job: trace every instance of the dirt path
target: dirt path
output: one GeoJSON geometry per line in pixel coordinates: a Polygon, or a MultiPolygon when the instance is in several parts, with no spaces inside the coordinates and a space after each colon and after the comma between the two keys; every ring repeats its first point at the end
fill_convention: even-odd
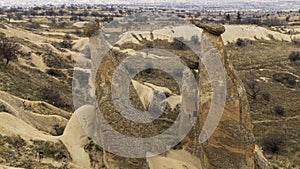
{"type": "Polygon", "coordinates": [[[269,120],[255,121],[251,122],[254,124],[270,123],[281,123],[285,121],[286,123],[286,121],[295,120],[299,119],[300,121],[300,115],[296,115],[298,116],[288,117],[284,118],[286,119],[273,120],[269,120]]]}

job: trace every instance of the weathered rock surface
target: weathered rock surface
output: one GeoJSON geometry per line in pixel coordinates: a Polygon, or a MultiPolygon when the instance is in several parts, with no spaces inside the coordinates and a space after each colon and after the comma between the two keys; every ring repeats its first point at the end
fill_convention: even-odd
{"type": "MultiPolygon", "coordinates": [[[[164,164],[164,162],[169,163],[164,166],[160,166],[160,168],[169,168],[173,166],[178,156],[183,152],[191,156],[198,161],[197,165],[188,160],[177,160],[177,163],[186,168],[211,169],[252,169],[263,166],[267,166],[266,162],[259,157],[255,156],[254,137],[252,131],[252,126],[249,107],[243,85],[237,76],[224,50],[224,45],[220,35],[225,31],[225,27],[213,23],[205,24],[200,23],[195,25],[203,29],[203,34],[201,38],[201,53],[202,59],[210,60],[209,56],[213,54],[217,55],[223,66],[226,82],[220,81],[218,85],[226,85],[226,96],[224,112],[216,129],[208,140],[203,143],[199,143],[199,136],[209,115],[209,111],[211,107],[213,98],[211,83],[204,63],[200,60],[198,71],[199,79],[198,79],[200,91],[199,106],[197,121],[193,128],[180,144],[175,147],[181,149],[181,153],[171,150],[173,157],[169,157],[167,153],[156,157],[136,159],[120,157],[109,153],[104,153],[104,158],[108,161],[106,166],[111,165],[115,168],[156,168],[158,163],[164,164]]],[[[113,73],[120,63],[126,59],[126,55],[119,55],[118,60],[114,57],[107,55],[102,61],[100,66],[95,76],[96,92],[98,105],[105,118],[114,129],[123,134],[133,137],[148,137],[156,135],[164,131],[171,126],[167,123],[175,119],[178,113],[177,109],[166,114],[161,116],[170,120],[168,121],[156,121],[152,124],[137,124],[122,117],[114,107],[111,91],[114,82],[113,77],[113,73]],[[172,113],[175,118],[169,117],[172,113]]],[[[130,87],[131,100],[139,110],[144,108],[136,92],[130,87]]],[[[113,140],[105,140],[105,137],[113,134],[108,131],[109,126],[105,125],[101,125],[101,129],[105,131],[101,137],[102,139],[101,144],[107,144],[108,141],[115,141],[113,140]]],[[[159,147],[153,147],[153,152],[159,151],[159,147]]],[[[117,83],[116,85],[124,89],[125,87],[117,83]]],[[[118,147],[109,147],[113,149],[118,149],[118,147]]],[[[140,149],[143,150],[143,144],[140,149]]],[[[220,74],[217,70],[215,73],[220,74]]],[[[166,84],[166,87],[171,84],[166,84]]],[[[212,120],[218,120],[217,118],[212,120]]]]}
{"type": "Polygon", "coordinates": [[[216,23],[210,22],[208,23],[195,20],[193,20],[192,23],[196,25],[198,27],[214,35],[220,35],[224,33],[225,31],[225,27],[222,25],[216,23]]]}
{"type": "MultiPolygon", "coordinates": [[[[224,66],[226,81],[227,95],[223,115],[218,126],[213,134],[205,143],[200,145],[196,142],[193,150],[193,153],[201,157],[203,168],[236,169],[244,168],[245,169],[250,168],[248,169],[254,168],[254,137],[252,131],[252,127],[249,107],[243,85],[235,73],[233,68],[224,50],[223,42],[220,36],[213,34],[205,29],[203,33],[202,42],[202,56],[209,57],[206,53],[212,49],[216,49],[220,60],[224,66]]],[[[200,104],[199,121],[201,128],[207,119],[211,104],[212,98],[210,80],[206,71],[205,66],[201,65],[199,67],[199,83],[201,91],[200,96],[200,104]]],[[[208,59],[207,57],[202,59],[208,59]]]]}
{"type": "Polygon", "coordinates": [[[255,146],[254,155],[255,165],[255,169],[273,169],[273,168],[266,158],[264,156],[262,152],[256,144],[255,146]]]}

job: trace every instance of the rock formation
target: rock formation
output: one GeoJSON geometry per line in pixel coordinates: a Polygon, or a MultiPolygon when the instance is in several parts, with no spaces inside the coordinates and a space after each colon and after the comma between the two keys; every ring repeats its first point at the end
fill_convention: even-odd
{"type": "MultiPolygon", "coordinates": [[[[218,56],[224,66],[226,79],[227,95],[223,114],[218,126],[210,138],[204,143],[200,145],[194,142],[197,146],[193,149],[193,153],[198,155],[201,159],[202,165],[203,168],[236,169],[252,169],[254,166],[254,137],[252,131],[252,127],[249,106],[243,85],[235,73],[233,68],[224,50],[224,46],[220,34],[222,32],[213,34],[206,29],[213,28],[210,30],[217,30],[221,26],[217,26],[215,29],[213,25],[205,26],[203,33],[202,42],[203,47],[202,54],[205,58],[210,56],[204,53],[208,53],[212,48],[217,49],[218,56]]],[[[200,101],[199,122],[201,127],[204,125],[210,108],[212,99],[211,88],[205,66],[200,64],[199,69],[199,83],[201,91],[200,96],[201,97],[200,101]]]]}
{"type": "MultiPolygon", "coordinates": [[[[184,59],[189,61],[188,66],[192,65],[191,69],[198,65],[197,77],[200,90],[199,109],[196,123],[185,138],[179,144],[175,146],[169,151],[158,156],[137,159],[133,158],[126,158],[103,151],[106,167],[111,166],[114,168],[151,168],[155,169],[160,168],[182,168],[183,165],[187,168],[210,169],[249,169],[260,168],[266,161],[262,160],[260,156],[254,154],[255,146],[249,107],[243,85],[237,76],[224,50],[224,46],[221,35],[225,30],[224,27],[216,24],[204,24],[196,24],[203,32],[201,39],[201,60],[189,59],[188,56],[184,59]],[[225,81],[213,82],[220,86],[226,86],[226,96],[224,106],[224,110],[219,123],[216,129],[208,139],[201,142],[201,135],[206,132],[202,129],[205,125],[207,120],[218,120],[218,118],[209,118],[209,111],[212,106],[222,106],[217,103],[212,104],[213,97],[223,97],[218,95],[214,96],[210,77],[206,65],[204,65],[205,60],[210,62],[210,55],[217,56],[224,69],[225,81]]],[[[169,122],[175,120],[180,108],[173,106],[167,110],[171,111],[161,116],[161,118],[156,120],[152,123],[146,124],[138,124],[123,117],[114,106],[111,90],[115,85],[119,86],[118,90],[125,90],[127,86],[114,81],[113,74],[122,61],[126,60],[126,56],[117,52],[118,59],[110,54],[116,54],[115,51],[111,51],[101,60],[101,65],[96,72],[95,78],[97,101],[98,107],[108,123],[100,126],[101,120],[97,119],[98,124],[94,134],[89,134],[102,140],[96,140],[103,146],[117,140],[107,140],[105,139],[115,133],[109,132],[110,126],[120,133],[133,137],[150,137],[159,134],[165,130],[170,126],[169,122]],[[175,118],[169,116],[171,115],[175,116],[175,118]],[[97,132],[101,128],[101,132],[97,132]]],[[[130,100],[135,104],[135,108],[142,110],[145,105],[141,103],[137,94],[132,87],[129,87],[130,100]]],[[[153,147],[153,152],[142,152],[144,154],[160,152],[159,141],[157,147],[153,147]]],[[[110,145],[108,152],[112,149],[118,149],[117,145],[110,145]]],[[[119,76],[125,82],[132,83],[124,77],[119,76]]],[[[130,150],[130,144],[136,144],[133,142],[126,143],[129,149],[124,151],[130,150]]],[[[145,145],[141,145],[141,152],[145,145]]],[[[165,87],[171,87],[167,83],[165,87]]],[[[171,66],[173,61],[169,60],[171,66]]],[[[217,75],[221,72],[215,72],[217,75]]],[[[129,108],[128,111],[134,111],[129,108]]],[[[185,100],[181,97],[180,100],[185,100]]],[[[171,135],[175,133],[168,133],[171,135]]]]}

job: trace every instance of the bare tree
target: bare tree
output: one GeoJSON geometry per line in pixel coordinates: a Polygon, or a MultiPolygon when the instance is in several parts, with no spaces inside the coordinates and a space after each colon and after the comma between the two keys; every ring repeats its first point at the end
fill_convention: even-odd
{"type": "Polygon", "coordinates": [[[296,62],[300,60],[300,52],[293,52],[291,53],[290,54],[288,58],[292,64],[298,63],[296,62]]]}
{"type": "Polygon", "coordinates": [[[273,133],[267,136],[262,139],[262,145],[263,149],[269,152],[278,154],[283,150],[284,144],[284,140],[282,135],[277,133],[273,133]]]}
{"type": "Polygon", "coordinates": [[[6,64],[7,64],[12,60],[17,60],[18,58],[17,56],[20,54],[22,54],[20,45],[16,42],[13,38],[1,37],[0,42],[0,60],[6,59],[6,64]]]}
{"type": "Polygon", "coordinates": [[[261,92],[261,88],[256,80],[251,78],[252,79],[250,79],[246,81],[246,85],[247,85],[249,90],[246,91],[248,95],[254,99],[255,100],[256,100],[258,95],[260,95],[262,91],[261,92]]]}

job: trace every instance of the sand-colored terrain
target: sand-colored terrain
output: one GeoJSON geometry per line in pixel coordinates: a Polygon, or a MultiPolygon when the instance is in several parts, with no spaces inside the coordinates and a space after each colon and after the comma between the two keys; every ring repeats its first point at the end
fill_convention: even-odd
{"type": "Polygon", "coordinates": [[[263,27],[252,25],[225,25],[226,30],[222,37],[224,41],[224,43],[233,42],[237,40],[238,38],[245,39],[255,40],[258,39],[272,40],[273,39],[286,41],[290,42],[291,40],[291,36],[286,34],[281,33],[274,31],[268,29],[263,27]]]}
{"type": "MultiPolygon", "coordinates": [[[[4,137],[12,137],[19,136],[25,140],[26,144],[25,148],[32,149],[32,145],[37,141],[42,141],[49,142],[61,145],[67,150],[67,157],[60,157],[56,159],[53,157],[46,157],[40,161],[44,164],[52,164],[57,168],[66,165],[63,159],[67,159],[67,166],[71,168],[86,169],[93,168],[93,161],[99,161],[103,160],[103,166],[109,166],[108,161],[112,159],[105,159],[92,157],[90,152],[87,151],[87,146],[92,141],[88,136],[93,135],[95,131],[93,127],[95,116],[95,108],[90,105],[86,105],[73,112],[69,112],[55,106],[53,102],[38,101],[33,101],[14,96],[7,88],[7,92],[0,91],[0,125],[0,135],[4,137]],[[63,127],[63,132],[57,132],[63,127]]],[[[61,66],[53,67],[46,62],[48,57],[47,53],[55,53],[54,58],[62,58],[69,61],[71,66],[77,59],[81,52],[85,49],[89,42],[89,38],[78,37],[77,35],[71,34],[74,39],[72,48],[64,49],[56,46],[52,42],[58,43],[62,41],[65,34],[63,28],[54,32],[45,32],[45,30],[37,30],[33,32],[7,24],[5,29],[0,27],[0,31],[10,37],[15,37],[25,42],[21,42],[22,51],[30,56],[20,58],[16,65],[20,64],[31,70],[32,69],[41,71],[45,76],[42,78],[50,78],[63,84],[72,82],[72,75],[73,67],[65,67],[61,66]],[[62,77],[52,76],[46,74],[49,68],[54,70],[63,72],[62,77]],[[65,59],[70,55],[70,59],[65,59]]],[[[222,36],[225,43],[235,42],[238,38],[254,40],[281,41],[290,42],[295,38],[299,38],[299,35],[289,35],[283,32],[276,31],[263,27],[252,25],[225,25],[226,31],[222,36]]],[[[202,169],[200,160],[185,150],[173,150],[162,155],[147,158],[150,169],[202,169]]],[[[134,86],[137,91],[138,96],[142,102],[145,109],[153,97],[153,91],[156,90],[172,95],[165,100],[173,111],[182,101],[181,96],[173,93],[170,89],[160,86],[145,82],[141,82],[137,85],[142,89],[138,91],[135,82],[134,86]]],[[[174,37],[182,39],[186,41],[191,41],[194,36],[198,36],[198,41],[201,41],[202,30],[193,26],[184,26],[173,29],[169,28],[161,29],[153,32],[156,39],[166,39],[172,43],[174,37]]],[[[256,118],[253,123],[256,126],[255,131],[260,130],[256,127],[266,129],[270,128],[270,124],[277,125],[284,123],[290,123],[283,125],[289,129],[293,129],[289,124],[295,121],[299,121],[299,115],[295,115],[299,109],[295,108],[295,112],[289,111],[287,117],[271,117],[271,119],[263,119],[269,115],[262,114],[263,118],[256,112],[252,113],[256,118]]],[[[246,68],[250,67],[248,61],[259,67],[258,62],[269,62],[271,56],[267,55],[263,52],[259,52],[261,60],[245,57],[242,61],[235,58],[235,66],[246,68]]],[[[123,43],[130,42],[138,44],[144,38],[133,38],[131,32],[125,36],[123,43]]],[[[261,75],[260,80],[271,85],[275,84],[272,80],[271,73],[261,75]]],[[[293,70],[299,83],[299,72],[293,68],[283,66],[284,71],[293,70]]],[[[87,22],[77,22],[72,25],[79,29],[84,27],[87,22]]],[[[113,48],[119,51],[128,54],[135,52],[133,49],[122,50],[117,47],[113,48]]],[[[151,39],[149,32],[135,32],[136,36],[140,33],[147,39],[151,39]]],[[[89,69],[75,67],[74,70],[78,70],[86,73],[90,75],[91,73],[89,69]]],[[[0,169],[18,169],[16,168],[7,166],[13,164],[0,165],[0,169]]],[[[273,59],[279,62],[286,63],[286,61],[273,54],[273,59]]],[[[86,64],[91,64],[91,59],[81,57],[86,64]]],[[[28,159],[33,158],[37,161],[36,156],[31,154],[27,156],[28,159]]],[[[288,90],[293,90],[294,94],[300,93],[298,88],[288,90]]],[[[9,88],[12,85],[19,85],[5,82],[9,88]]],[[[53,59],[53,65],[61,61],[53,59]]],[[[25,86],[34,93],[40,92],[33,90],[29,87],[25,86]]],[[[88,83],[92,89],[91,79],[88,79],[88,83]]],[[[267,69],[261,68],[262,72],[267,72],[267,69]]],[[[65,88],[58,86],[51,86],[55,88],[65,88]]],[[[268,44],[265,42],[259,42],[263,45],[268,44]]],[[[35,154],[39,150],[33,149],[35,154]]],[[[263,156],[262,160],[269,160],[263,156]]],[[[12,20],[12,22],[21,23],[21,22],[12,20]]],[[[30,70],[24,73],[31,74],[30,70]]],[[[291,141],[294,147],[296,142],[291,141]]],[[[255,152],[260,149],[256,146],[255,152]]],[[[15,76],[14,70],[11,76],[15,76]]],[[[259,156],[264,155],[260,151],[259,156]]],[[[241,72],[248,71],[239,69],[241,72]]],[[[280,86],[284,89],[284,84],[280,86]]],[[[21,151],[19,147],[16,151],[21,151]]],[[[268,158],[273,158],[269,154],[268,158]]],[[[49,26],[42,25],[44,28],[49,26]]],[[[73,28],[68,30],[74,31],[73,28]]],[[[285,102],[286,106],[290,106],[285,102]]],[[[24,81],[29,80],[24,78],[24,81]]],[[[293,152],[293,150],[287,152],[293,152]]]]}

